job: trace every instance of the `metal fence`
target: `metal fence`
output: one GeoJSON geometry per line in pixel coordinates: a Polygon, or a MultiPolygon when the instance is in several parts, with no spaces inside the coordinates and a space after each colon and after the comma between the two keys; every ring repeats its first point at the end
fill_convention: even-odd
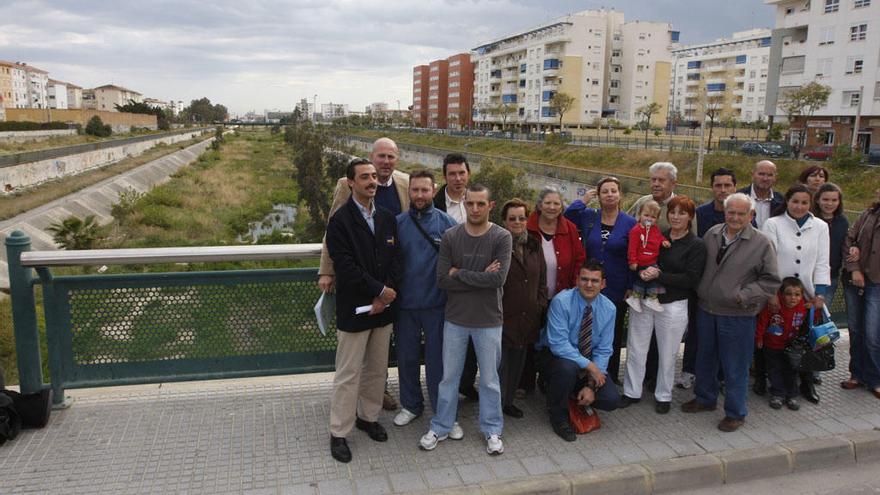
{"type": "Polygon", "coordinates": [[[116,147],[178,135],[209,130],[209,128],[192,128],[182,130],[163,133],[149,134],[125,138],[47,149],[0,156],[0,168],[8,167],[45,160],[116,147]]]}
{"type": "Polygon", "coordinates": [[[321,244],[35,252],[30,250],[30,239],[18,231],[6,238],[21,390],[26,394],[43,388],[35,286],[42,286],[50,377],[56,404],[64,403],[64,390],[71,388],[325,371],[333,368],[336,344],[335,330],[320,334],[313,308],[319,296],[316,269],[279,269],[54,276],[50,268],[61,266],[163,264],[288,259],[319,256],[321,244]]]}

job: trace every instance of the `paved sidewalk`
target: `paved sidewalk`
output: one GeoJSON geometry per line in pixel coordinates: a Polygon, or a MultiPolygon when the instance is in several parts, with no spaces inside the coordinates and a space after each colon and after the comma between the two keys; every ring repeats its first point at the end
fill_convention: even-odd
{"type": "MultiPolygon", "coordinates": [[[[433,453],[417,450],[418,438],[425,432],[429,418],[425,415],[404,428],[393,427],[391,414],[384,413],[380,420],[390,432],[388,443],[372,443],[363,432],[354,430],[348,439],[355,459],[349,464],[339,464],[329,456],[328,413],[332,374],[322,374],[69,391],[76,400],[71,409],[53,412],[48,428],[24,432],[17,440],[0,448],[0,494],[35,493],[233,493],[285,494],[390,493],[463,486],[493,479],[504,480],[550,473],[580,473],[596,468],[776,444],[796,439],[815,438],[880,427],[880,403],[866,391],[843,391],[837,383],[846,376],[848,342],[843,338],[838,347],[838,370],[824,374],[825,384],[817,388],[823,399],[819,406],[805,403],[799,412],[769,409],[765,399],[749,393],[750,414],[744,427],[735,433],[722,433],[715,428],[723,412],[684,415],[678,407],[692,396],[690,391],[675,390],[672,411],[667,416],[655,414],[650,396],[625,410],[601,414],[602,428],[569,444],[556,437],[547,422],[541,394],[519,401],[527,416],[519,420],[505,419],[505,455],[490,458],[476,424],[477,404],[467,402],[460,413],[465,439],[441,443],[433,453]]],[[[393,369],[389,385],[396,394],[396,377],[393,369]]]]}

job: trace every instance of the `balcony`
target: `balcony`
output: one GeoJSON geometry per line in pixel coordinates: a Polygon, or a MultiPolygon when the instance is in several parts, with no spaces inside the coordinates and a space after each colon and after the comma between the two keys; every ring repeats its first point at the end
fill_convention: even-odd
{"type": "Polygon", "coordinates": [[[501,94],[501,90],[500,86],[496,86],[498,87],[490,87],[488,94],[491,96],[500,96],[501,94]]]}
{"type": "Polygon", "coordinates": [[[715,85],[722,84],[726,83],[726,80],[722,78],[711,78],[713,79],[708,79],[705,81],[707,86],[710,85],[715,85]]]}
{"type": "Polygon", "coordinates": [[[725,64],[717,64],[709,66],[703,66],[707,73],[716,73],[714,74],[726,72],[730,67],[729,65],[725,64]]]}
{"type": "Polygon", "coordinates": [[[688,79],[685,84],[687,85],[685,86],[697,86],[700,84],[700,80],[699,79],[695,80],[688,79]]]}

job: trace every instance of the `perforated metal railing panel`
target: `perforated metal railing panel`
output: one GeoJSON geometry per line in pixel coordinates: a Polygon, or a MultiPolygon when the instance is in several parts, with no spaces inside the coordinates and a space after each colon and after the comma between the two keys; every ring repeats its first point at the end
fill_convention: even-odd
{"type": "Polygon", "coordinates": [[[292,269],[61,277],[55,278],[46,294],[47,319],[57,322],[50,331],[62,343],[59,358],[66,387],[94,385],[109,379],[131,383],[153,381],[158,377],[170,380],[301,372],[332,368],[336,344],[335,321],[330,321],[326,337],[319,332],[313,308],[320,294],[315,283],[315,269],[292,269]]]}

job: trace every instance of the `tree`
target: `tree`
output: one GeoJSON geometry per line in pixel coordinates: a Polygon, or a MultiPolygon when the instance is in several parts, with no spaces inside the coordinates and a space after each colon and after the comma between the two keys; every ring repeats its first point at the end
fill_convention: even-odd
{"type": "Polygon", "coordinates": [[[712,145],[712,137],[715,124],[722,118],[725,99],[723,92],[712,96],[704,87],[701,92],[700,100],[703,108],[704,119],[709,118],[709,133],[707,143],[707,151],[711,149],[712,145]]]}
{"type": "Polygon", "coordinates": [[[102,120],[99,116],[95,115],[88,122],[85,129],[85,134],[101,137],[109,137],[112,133],[112,127],[109,125],[105,125],[102,120]]]}
{"type": "Polygon", "coordinates": [[[225,106],[218,104],[212,104],[207,97],[196,100],[192,100],[190,105],[181,111],[179,117],[180,121],[184,123],[197,123],[201,124],[210,123],[216,121],[226,121],[229,112],[225,106]]]}
{"type": "MultiPolygon", "coordinates": [[[[832,88],[814,81],[796,89],[784,92],[781,96],[779,106],[787,116],[789,125],[793,125],[795,118],[805,116],[804,128],[806,128],[806,123],[816,110],[823,107],[827,104],[832,88]]],[[[799,132],[796,148],[798,154],[804,143],[805,131],[799,132]]]]}
{"type": "Polygon", "coordinates": [[[755,132],[755,140],[759,139],[760,130],[765,129],[767,124],[763,117],[764,116],[759,116],[759,118],[751,123],[751,127],[755,132]]]}
{"type": "Polygon", "coordinates": [[[501,215],[501,206],[507,201],[515,197],[522,199],[529,202],[533,196],[533,192],[529,187],[526,179],[524,170],[508,166],[497,165],[490,159],[486,159],[481,162],[479,171],[471,178],[471,183],[481,183],[490,189],[493,199],[496,203],[491,220],[499,225],[503,225],[501,215]]]}
{"type": "Polygon", "coordinates": [[[562,130],[562,122],[564,114],[568,112],[572,107],[575,101],[574,97],[563,92],[556,92],[551,98],[549,102],[549,108],[557,114],[559,118],[559,126],[561,132],[562,130]]]}
{"type": "Polygon", "coordinates": [[[77,250],[92,249],[97,238],[98,224],[96,223],[94,215],[89,215],[84,219],[74,216],[68,217],[47,227],[47,231],[53,234],[53,240],[64,249],[69,250],[77,250]]]}
{"type": "Polygon", "coordinates": [[[293,161],[296,169],[294,177],[299,187],[300,198],[305,204],[309,212],[310,222],[307,229],[309,239],[320,239],[325,229],[330,207],[330,199],[332,195],[330,189],[330,182],[334,183],[338,177],[328,178],[324,170],[324,150],[328,147],[329,139],[322,129],[317,129],[310,121],[306,120],[287,127],[285,131],[285,140],[293,149],[293,161]]]}
{"type": "Polygon", "coordinates": [[[649,104],[639,107],[636,111],[637,115],[644,118],[645,144],[644,146],[647,150],[648,144],[648,134],[650,127],[650,123],[651,117],[659,112],[662,108],[660,104],[656,102],[653,102],[649,104]]]}
{"type": "Polygon", "coordinates": [[[157,106],[151,106],[143,102],[136,102],[130,99],[129,102],[124,105],[115,104],[116,111],[139,114],[155,115],[157,119],[157,128],[161,130],[166,130],[170,129],[170,111],[164,110],[157,106]]]}

